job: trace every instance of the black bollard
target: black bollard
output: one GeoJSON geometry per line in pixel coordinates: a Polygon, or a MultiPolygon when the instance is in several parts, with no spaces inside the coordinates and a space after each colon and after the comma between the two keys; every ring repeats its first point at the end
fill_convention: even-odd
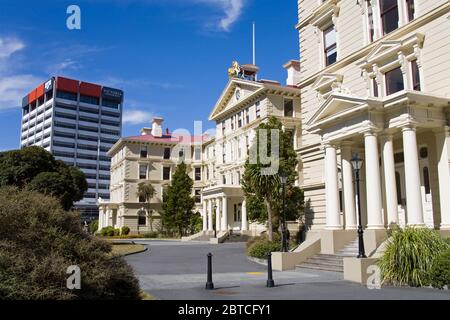
{"type": "Polygon", "coordinates": [[[272,270],[272,266],[271,253],[269,253],[267,254],[268,272],[268,278],[266,286],[269,288],[271,288],[275,286],[273,278],[272,270]]]}
{"type": "Polygon", "coordinates": [[[212,254],[210,253],[208,253],[207,258],[207,275],[206,290],[212,290],[214,289],[214,285],[212,281],[212,254]]]}

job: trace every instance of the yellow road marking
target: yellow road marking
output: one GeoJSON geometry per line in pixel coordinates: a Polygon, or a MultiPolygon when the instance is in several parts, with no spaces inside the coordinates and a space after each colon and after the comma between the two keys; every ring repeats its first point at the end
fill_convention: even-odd
{"type": "Polygon", "coordinates": [[[262,275],[265,273],[259,272],[248,272],[245,274],[252,275],[262,275]]]}

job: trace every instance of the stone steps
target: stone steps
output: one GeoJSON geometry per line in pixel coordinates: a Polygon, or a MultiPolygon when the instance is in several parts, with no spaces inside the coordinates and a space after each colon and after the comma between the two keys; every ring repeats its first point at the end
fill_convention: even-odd
{"type": "Polygon", "coordinates": [[[334,254],[319,254],[312,257],[308,259],[303,263],[295,267],[301,269],[319,270],[324,271],[343,272],[343,259],[346,257],[356,257],[358,253],[358,241],[356,240],[350,243],[345,247],[334,254]]]}

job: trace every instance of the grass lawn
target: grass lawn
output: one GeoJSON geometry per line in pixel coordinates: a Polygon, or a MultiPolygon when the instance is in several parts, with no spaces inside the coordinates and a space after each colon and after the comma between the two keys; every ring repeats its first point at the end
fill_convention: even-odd
{"type": "Polygon", "coordinates": [[[122,256],[134,253],[142,252],[145,250],[145,246],[141,244],[121,243],[113,243],[112,246],[112,255],[115,256],[122,256]]]}

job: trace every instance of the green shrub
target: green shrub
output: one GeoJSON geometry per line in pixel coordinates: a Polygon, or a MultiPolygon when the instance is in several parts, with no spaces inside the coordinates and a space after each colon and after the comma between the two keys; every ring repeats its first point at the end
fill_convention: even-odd
{"type": "Polygon", "coordinates": [[[388,241],[385,251],[379,261],[378,264],[381,269],[383,281],[396,285],[422,286],[427,285],[429,274],[434,261],[439,257],[439,255],[449,247],[445,240],[441,238],[440,234],[436,231],[425,228],[411,228],[397,229],[393,231],[388,241]]]}
{"type": "Polygon", "coordinates": [[[105,227],[100,230],[100,235],[103,236],[107,236],[111,237],[115,235],[115,229],[111,226],[107,226],[109,227],[105,227]]]}
{"type": "Polygon", "coordinates": [[[450,288],[450,249],[447,249],[444,253],[439,256],[434,262],[430,274],[429,279],[429,283],[435,288],[443,289],[446,286],[450,288]]]}
{"type": "Polygon", "coordinates": [[[89,235],[84,232],[80,223],[80,217],[77,213],[64,211],[57,199],[47,197],[35,192],[27,191],[20,191],[14,188],[0,188],[0,300],[50,300],[135,299],[139,299],[140,291],[138,283],[131,269],[122,258],[111,259],[111,245],[107,242],[89,235]],[[66,288],[67,274],[67,268],[72,265],[77,265],[81,270],[81,290],[70,290],[66,288]]]}
{"type": "MultiPolygon", "coordinates": [[[[250,238],[247,242],[247,249],[253,244],[257,242],[266,241],[268,241],[268,234],[266,233],[264,233],[259,236],[250,238]]],[[[273,242],[281,242],[281,235],[277,233],[273,233],[273,242]]]]}
{"type": "Polygon", "coordinates": [[[159,234],[157,231],[152,231],[154,232],[148,232],[143,235],[143,238],[158,238],[159,234]]]}
{"type": "Polygon", "coordinates": [[[114,229],[113,230],[114,233],[113,236],[120,236],[120,234],[121,230],[117,228],[116,228],[114,229]]]}
{"type": "Polygon", "coordinates": [[[129,235],[130,231],[130,228],[127,226],[123,226],[121,230],[121,235],[129,235]]]}
{"type": "Polygon", "coordinates": [[[89,223],[89,230],[91,234],[95,234],[98,230],[98,225],[99,221],[98,220],[94,220],[89,223]]]}
{"type": "Polygon", "coordinates": [[[248,256],[261,259],[266,259],[268,253],[273,252],[280,251],[281,249],[281,244],[279,241],[275,242],[273,242],[266,240],[259,240],[250,245],[247,251],[248,256]]]}

